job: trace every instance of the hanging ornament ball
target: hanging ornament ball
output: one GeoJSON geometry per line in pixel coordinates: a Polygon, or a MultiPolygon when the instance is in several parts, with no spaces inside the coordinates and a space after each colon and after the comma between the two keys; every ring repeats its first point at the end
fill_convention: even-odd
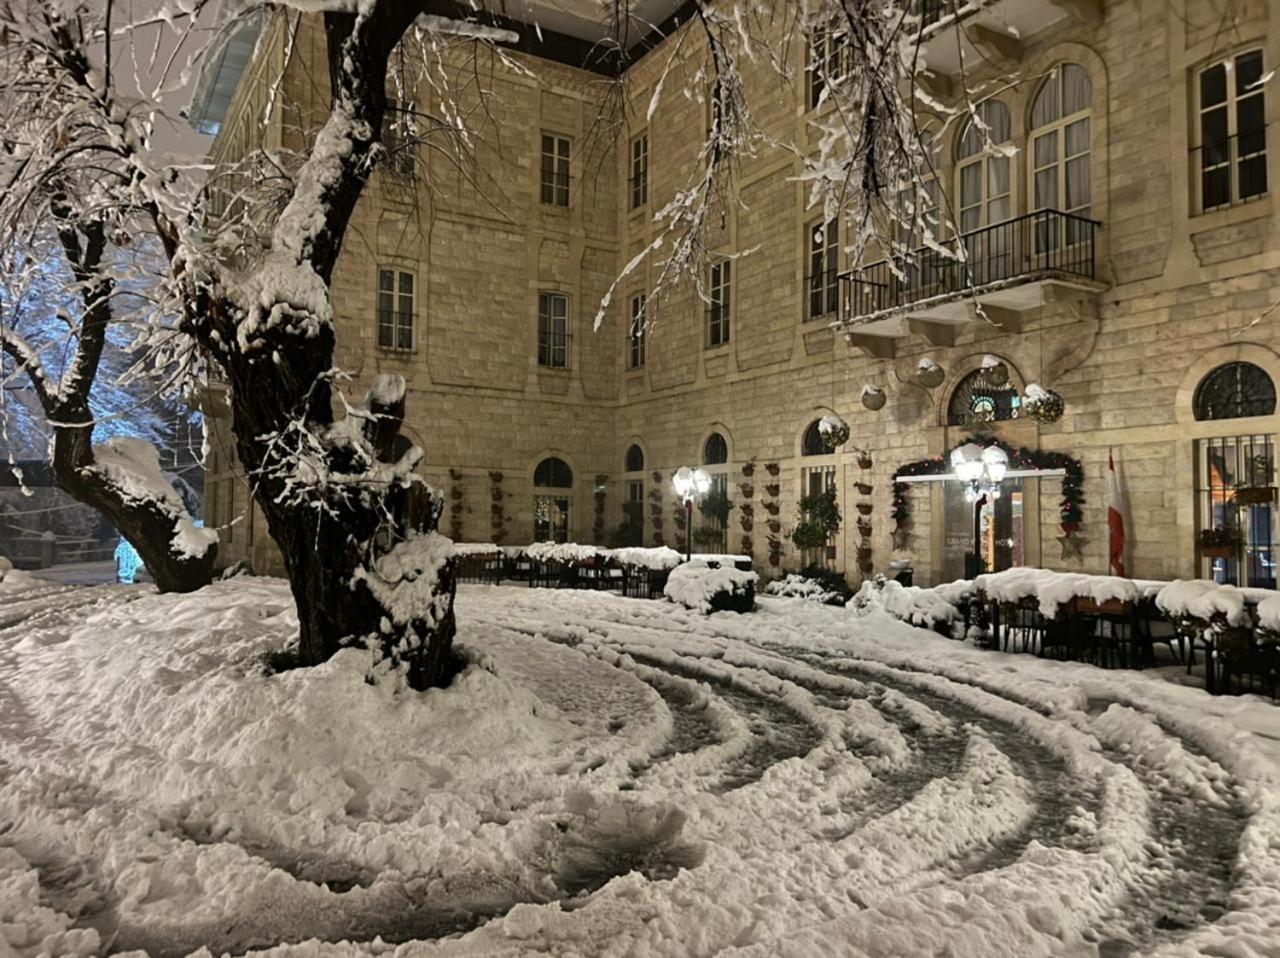
{"type": "Polygon", "coordinates": [[[1042,423],[1053,423],[1059,421],[1064,413],[1064,401],[1060,394],[1033,383],[1027,386],[1023,407],[1027,415],[1042,423]]]}
{"type": "Polygon", "coordinates": [[[988,354],[982,361],[982,369],[991,384],[998,386],[1004,386],[1009,381],[1009,370],[1007,365],[997,357],[988,354]]]}
{"type": "Polygon", "coordinates": [[[830,414],[822,417],[818,425],[819,431],[827,445],[833,448],[844,445],[850,437],[850,430],[848,424],[840,417],[834,414],[830,414]]]}
{"type": "Polygon", "coordinates": [[[925,388],[932,389],[941,385],[945,378],[945,370],[931,358],[925,357],[920,362],[917,367],[916,377],[919,384],[925,388]]]}
{"type": "Polygon", "coordinates": [[[881,409],[885,406],[887,398],[885,392],[882,388],[868,384],[863,386],[861,393],[861,401],[864,407],[872,411],[877,411],[881,409]]]}

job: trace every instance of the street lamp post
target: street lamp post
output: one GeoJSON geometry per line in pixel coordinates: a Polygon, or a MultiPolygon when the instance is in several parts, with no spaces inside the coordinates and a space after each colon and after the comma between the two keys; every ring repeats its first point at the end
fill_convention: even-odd
{"type": "Polygon", "coordinates": [[[700,468],[680,467],[673,476],[673,485],[676,493],[683,501],[686,513],[686,562],[691,560],[692,512],[694,502],[704,497],[711,487],[711,476],[700,468]]]}
{"type": "Polygon", "coordinates": [[[994,503],[1003,494],[1000,485],[1007,473],[1009,464],[1008,455],[998,446],[981,447],[975,443],[967,443],[952,450],[950,460],[956,477],[966,483],[965,500],[973,506],[973,565],[975,570],[982,566],[980,541],[980,511],[985,500],[994,503]]]}

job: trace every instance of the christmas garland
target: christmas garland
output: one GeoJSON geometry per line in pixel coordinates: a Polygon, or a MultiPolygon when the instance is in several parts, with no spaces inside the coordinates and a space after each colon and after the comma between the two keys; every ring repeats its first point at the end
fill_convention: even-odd
{"type": "MultiPolygon", "coordinates": [[[[1084,474],[1081,462],[1064,453],[1037,451],[1024,448],[1015,449],[1002,441],[988,437],[968,437],[960,444],[973,443],[983,448],[998,446],[1008,455],[1010,470],[1064,470],[1061,487],[1062,497],[1059,506],[1060,524],[1065,536],[1069,537],[1078,532],[1082,525],[1084,497],[1083,489],[1084,474]]],[[[910,508],[908,498],[909,483],[901,481],[902,477],[908,477],[940,474],[949,471],[950,465],[946,457],[932,457],[903,465],[893,474],[893,494],[891,516],[895,521],[895,532],[904,529],[910,520],[910,508]]]]}

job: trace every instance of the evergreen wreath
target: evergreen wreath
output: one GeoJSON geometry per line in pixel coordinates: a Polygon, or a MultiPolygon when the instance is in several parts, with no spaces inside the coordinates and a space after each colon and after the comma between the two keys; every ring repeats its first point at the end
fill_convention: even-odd
{"type": "MultiPolygon", "coordinates": [[[[1016,449],[1001,441],[990,437],[971,436],[962,440],[960,444],[973,443],[983,448],[997,446],[1009,456],[1009,469],[1026,470],[1049,470],[1062,469],[1064,473],[1061,485],[1062,497],[1059,504],[1060,525],[1065,535],[1069,537],[1081,530],[1085,498],[1083,490],[1084,472],[1081,462],[1064,453],[1033,450],[1024,447],[1016,449]]],[[[893,475],[893,497],[890,515],[895,521],[895,531],[905,529],[910,519],[909,484],[900,480],[904,477],[942,474],[949,470],[948,457],[931,457],[902,465],[893,475]]]]}

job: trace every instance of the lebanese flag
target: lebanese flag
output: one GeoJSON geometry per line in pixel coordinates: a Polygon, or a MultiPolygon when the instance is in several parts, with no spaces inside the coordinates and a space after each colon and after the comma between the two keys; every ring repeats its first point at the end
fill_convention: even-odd
{"type": "Polygon", "coordinates": [[[1108,488],[1108,522],[1110,537],[1110,569],[1113,574],[1122,577],[1127,576],[1124,560],[1124,552],[1126,541],[1125,526],[1121,503],[1119,484],[1112,453],[1109,449],[1108,488]]]}

